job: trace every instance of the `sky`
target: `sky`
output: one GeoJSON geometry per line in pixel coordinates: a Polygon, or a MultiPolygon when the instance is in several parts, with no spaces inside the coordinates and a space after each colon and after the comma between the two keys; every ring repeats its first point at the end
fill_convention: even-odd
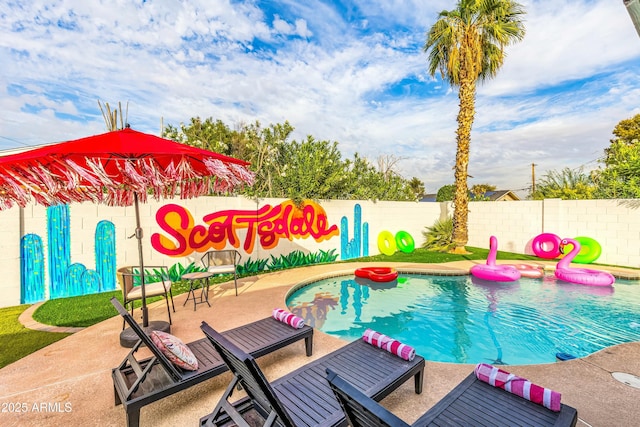
{"type": "MultiPolygon", "coordinates": [[[[426,193],[436,193],[441,186],[454,183],[458,92],[439,77],[429,75],[424,47],[427,31],[437,21],[439,12],[456,8],[455,0],[358,0],[336,1],[308,0],[188,0],[58,0],[0,1],[0,150],[64,141],[107,131],[97,100],[114,107],[121,101],[132,129],[159,135],[162,124],[178,126],[194,117],[220,119],[231,128],[258,121],[264,126],[289,121],[295,129],[292,139],[301,140],[310,135],[319,140],[336,141],[344,159],[357,153],[376,164],[379,157],[399,159],[395,170],[407,179],[417,177],[425,183],[426,193]]],[[[534,171],[536,179],[564,168],[587,171],[598,168],[616,123],[640,113],[640,39],[622,0],[520,0],[526,11],[524,40],[506,48],[506,61],[495,78],[478,86],[469,165],[469,185],[488,184],[526,196],[534,171]]]]}

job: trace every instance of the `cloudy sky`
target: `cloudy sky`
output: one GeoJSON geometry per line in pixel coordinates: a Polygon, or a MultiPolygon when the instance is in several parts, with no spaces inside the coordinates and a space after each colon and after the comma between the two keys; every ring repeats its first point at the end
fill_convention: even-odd
{"type": "MultiPolygon", "coordinates": [[[[177,126],[195,116],[218,118],[230,126],[258,121],[265,125],[289,121],[296,129],[294,138],[300,140],[308,136],[337,142],[344,157],[350,158],[356,152],[372,160],[389,154],[402,159],[397,170],[407,178],[415,176],[425,182],[427,192],[435,192],[443,185],[453,183],[456,119],[458,108],[457,91],[426,72],[425,35],[441,11],[455,8],[455,0],[305,0],[239,1],[217,0],[54,0],[0,1],[0,149],[49,143],[105,132],[98,100],[114,105],[128,102],[128,120],[135,130],[158,134],[162,123],[177,126]]],[[[494,184],[500,189],[524,190],[531,185],[532,162],[537,176],[566,167],[595,169],[617,123],[640,112],[640,39],[621,0],[523,0],[527,33],[523,41],[508,48],[506,62],[496,78],[478,88],[476,118],[472,134],[468,184],[494,184]]]]}

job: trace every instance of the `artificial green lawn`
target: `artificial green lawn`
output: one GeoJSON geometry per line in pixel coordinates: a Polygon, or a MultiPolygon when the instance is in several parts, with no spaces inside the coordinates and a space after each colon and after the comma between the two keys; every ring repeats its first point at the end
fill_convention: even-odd
{"type": "MultiPolygon", "coordinates": [[[[33,314],[33,319],[43,324],[70,327],[85,327],[90,326],[119,314],[109,301],[114,296],[122,303],[122,292],[118,290],[103,293],[49,300],[39,307],[33,314]]],[[[172,284],[172,292],[174,296],[187,292],[189,287],[186,281],[179,281],[172,284]]],[[[225,275],[209,279],[211,285],[228,281],[230,277],[225,275]]],[[[163,299],[163,297],[146,298],[148,303],[163,299]]],[[[141,301],[135,301],[135,307],[140,307],[141,301]]]]}
{"type": "Polygon", "coordinates": [[[0,309],[0,347],[2,350],[0,353],[0,368],[5,366],[57,341],[69,335],[68,333],[56,333],[37,331],[25,328],[18,320],[19,317],[30,305],[21,305],[19,306],[9,307],[0,309]]]}
{"type": "MultiPolygon", "coordinates": [[[[115,316],[117,312],[110,302],[111,297],[116,296],[122,303],[122,295],[120,290],[98,294],[57,299],[47,301],[34,312],[33,316],[36,321],[49,325],[86,327],[115,316]]],[[[33,352],[69,335],[65,334],[36,331],[25,329],[18,320],[19,315],[28,308],[28,304],[0,309],[0,347],[2,351],[0,355],[0,368],[33,352]]],[[[426,263],[440,263],[464,260],[485,260],[489,250],[480,248],[466,247],[470,254],[460,255],[428,251],[420,248],[411,253],[397,252],[393,256],[378,255],[349,260],[340,262],[403,262],[426,263]]],[[[499,251],[496,258],[514,260],[539,260],[538,257],[499,251]]],[[[172,287],[173,296],[187,292],[189,286],[184,282],[176,282],[172,287]]],[[[228,276],[220,276],[213,279],[211,283],[221,283],[229,280],[228,276]]],[[[163,298],[148,299],[149,302],[163,298]]]]}

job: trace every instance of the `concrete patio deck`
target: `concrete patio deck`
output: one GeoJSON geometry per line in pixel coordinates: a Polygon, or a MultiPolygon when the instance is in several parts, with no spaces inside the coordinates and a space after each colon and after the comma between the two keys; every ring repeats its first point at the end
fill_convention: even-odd
{"type": "MultiPolygon", "coordinates": [[[[118,344],[122,323],[119,316],[82,330],[0,370],[0,426],[125,426],[124,408],[114,405],[113,388],[110,372],[129,351],[118,344]]],[[[562,393],[562,401],[578,410],[578,426],[640,426],[640,390],[615,380],[610,373],[623,372],[640,377],[640,341],[608,348],[585,358],[550,364],[509,366],[509,371],[562,393]]],[[[307,267],[239,280],[239,295],[235,297],[232,282],[211,288],[210,297],[212,308],[200,304],[194,313],[192,304],[182,305],[187,294],[175,297],[176,310],[171,333],[188,342],[204,337],[198,326],[204,320],[219,330],[226,330],[270,315],[273,308],[284,307],[284,299],[288,290],[299,282],[342,272],[349,275],[358,267],[371,264],[348,263],[307,267]]],[[[143,408],[141,414],[141,426],[173,426],[196,425],[200,417],[211,412],[231,378],[228,373],[143,408]]],[[[410,424],[449,391],[473,369],[473,365],[427,362],[423,394],[417,396],[410,381],[382,401],[384,405],[410,424]]],[[[258,360],[268,379],[274,379],[347,343],[316,330],[314,336],[314,352],[311,358],[306,358],[303,343],[297,343],[258,360]]],[[[389,263],[399,269],[406,268],[445,271],[468,269],[472,262],[443,264],[415,264],[389,263]]],[[[166,307],[163,301],[150,305],[150,319],[166,319],[166,307]]],[[[637,279],[638,271],[619,271],[615,273],[637,279]]]]}

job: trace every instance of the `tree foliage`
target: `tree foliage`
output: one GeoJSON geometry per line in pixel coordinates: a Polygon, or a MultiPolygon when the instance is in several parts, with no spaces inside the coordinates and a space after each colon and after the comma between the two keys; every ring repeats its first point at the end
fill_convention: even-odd
{"type": "Polygon", "coordinates": [[[627,145],[637,145],[640,141],[640,114],[634,115],[634,117],[620,121],[614,128],[613,133],[616,138],[610,141],[613,143],[616,142],[621,142],[627,145]]]}
{"type": "Polygon", "coordinates": [[[558,171],[549,171],[536,186],[536,191],[531,194],[531,199],[560,198],[567,200],[574,199],[593,199],[640,198],[640,113],[631,118],[620,121],[614,128],[612,132],[615,137],[605,151],[604,157],[600,161],[605,167],[593,171],[588,175],[584,173],[582,168],[575,170],[568,168],[558,171]]]}
{"type": "Polygon", "coordinates": [[[536,191],[532,193],[531,198],[535,200],[539,200],[547,198],[559,198],[565,200],[571,200],[592,199],[596,193],[596,188],[590,176],[584,173],[582,168],[575,170],[569,168],[565,168],[560,171],[551,171],[547,172],[536,186],[536,191]]]}
{"type": "MultiPolygon", "coordinates": [[[[283,144],[281,151],[280,173],[277,177],[276,182],[278,188],[285,192],[287,197],[296,201],[301,201],[305,199],[327,199],[343,197],[348,185],[348,179],[345,173],[346,168],[337,146],[337,142],[332,142],[315,140],[312,136],[308,136],[306,140],[299,142],[294,140],[289,144],[283,144]]],[[[281,197],[286,195],[281,193],[281,197]]]]}
{"type": "Polygon", "coordinates": [[[485,193],[492,191],[496,191],[496,186],[488,184],[476,184],[471,187],[470,192],[472,196],[474,201],[489,201],[489,197],[485,193]]]}
{"type": "Polygon", "coordinates": [[[285,146],[289,143],[289,138],[294,129],[288,122],[281,124],[272,124],[264,129],[257,120],[254,124],[241,126],[238,132],[244,153],[235,156],[251,162],[251,168],[256,174],[255,185],[251,188],[246,189],[244,194],[253,197],[283,197],[280,184],[284,166],[285,146]]]}
{"type": "Polygon", "coordinates": [[[615,141],[607,150],[607,155],[604,161],[605,168],[594,172],[594,180],[597,185],[596,197],[608,199],[611,198],[640,198],[640,144],[635,144],[629,145],[620,141],[615,141]]]}
{"type": "Polygon", "coordinates": [[[611,144],[605,151],[605,155],[602,161],[605,167],[594,172],[593,178],[597,186],[596,198],[640,198],[640,113],[631,118],[623,120],[616,125],[613,131],[615,138],[611,140],[611,144]]]}
{"type": "Polygon", "coordinates": [[[235,136],[231,130],[220,120],[213,121],[213,118],[208,118],[203,121],[200,117],[195,117],[190,120],[189,125],[181,124],[179,129],[168,124],[163,133],[165,137],[180,142],[189,144],[189,145],[227,155],[235,155],[232,142],[235,136]]]}
{"type": "Polygon", "coordinates": [[[467,183],[471,131],[475,114],[476,82],[495,77],[505,58],[505,47],[523,38],[525,32],[522,17],[525,13],[522,5],[510,0],[459,0],[455,10],[440,12],[438,21],[429,29],[424,49],[428,54],[428,71],[433,76],[439,71],[443,79],[458,88],[459,105],[455,170],[454,176],[456,189],[454,198],[453,231],[454,253],[466,253],[465,246],[468,240],[468,205],[469,199],[467,183]]]}
{"type": "Polygon", "coordinates": [[[436,197],[436,202],[452,201],[454,198],[456,186],[453,184],[449,185],[446,185],[441,187],[438,191],[436,197]]]}
{"type": "Polygon", "coordinates": [[[230,129],[223,121],[196,117],[187,124],[182,124],[178,127],[168,125],[163,133],[165,137],[191,145],[239,158],[250,162],[250,167],[256,174],[254,187],[244,189],[243,194],[250,197],[288,198],[300,202],[305,199],[416,200],[418,191],[424,192],[424,184],[415,178],[417,182],[406,180],[395,171],[399,159],[393,156],[381,156],[378,160],[378,168],[356,153],[353,159],[343,159],[336,142],[315,139],[312,135],[301,141],[289,139],[295,128],[288,122],[262,127],[259,122],[239,125],[236,129],[230,129]]]}
{"type": "Polygon", "coordinates": [[[415,199],[418,200],[424,197],[426,191],[424,183],[418,178],[414,177],[410,179],[408,184],[410,189],[413,194],[415,199]]]}

